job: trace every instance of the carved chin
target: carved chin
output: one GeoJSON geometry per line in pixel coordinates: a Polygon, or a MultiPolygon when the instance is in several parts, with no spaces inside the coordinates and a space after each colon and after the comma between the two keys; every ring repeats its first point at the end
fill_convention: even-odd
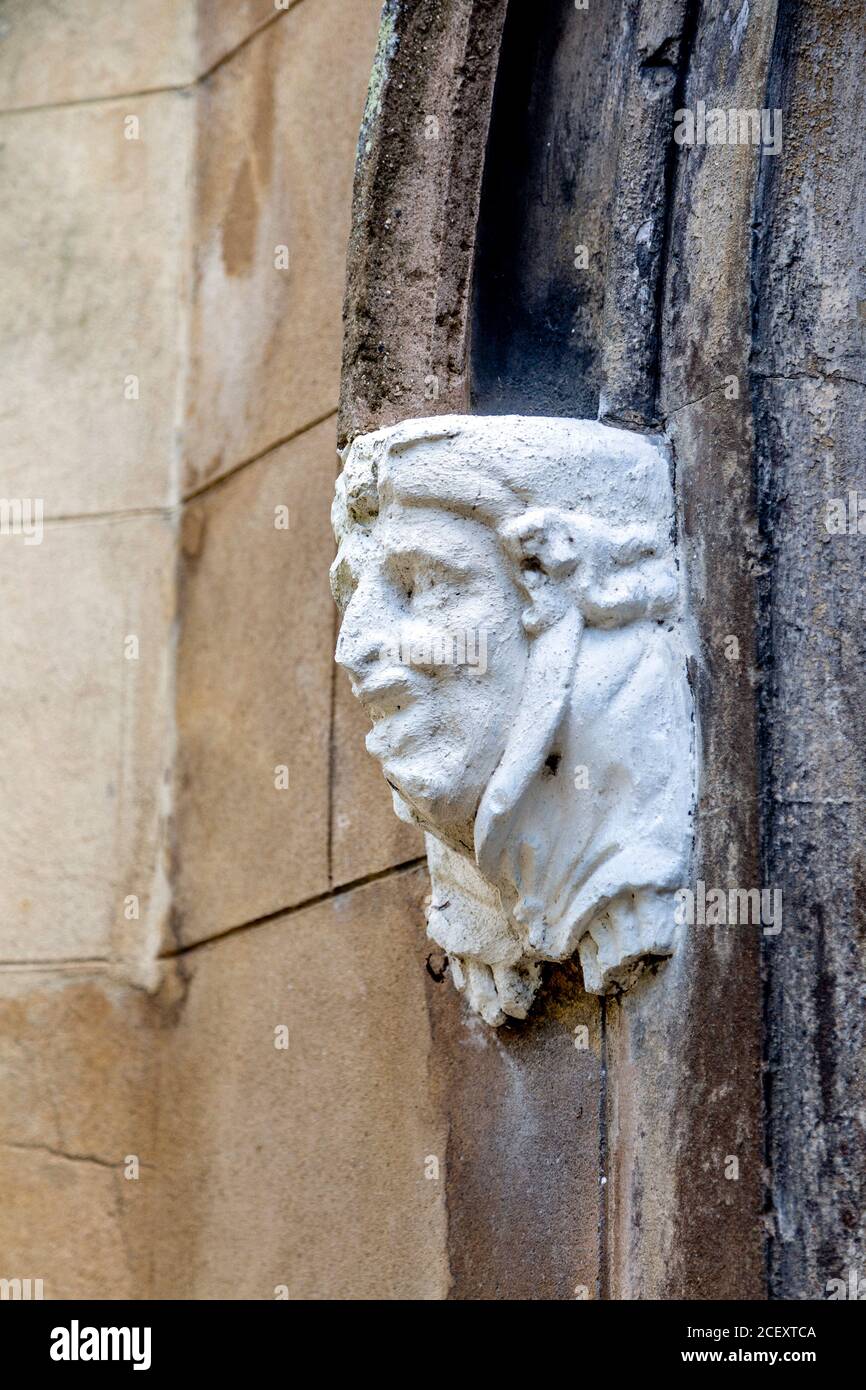
{"type": "Polygon", "coordinates": [[[452,815],[453,789],[441,769],[427,768],[415,757],[409,760],[394,755],[380,760],[383,773],[389,785],[415,813],[418,820],[430,829],[448,834],[442,822],[450,820],[452,815]]]}
{"type": "Polygon", "coordinates": [[[366,750],[380,763],[387,778],[392,781],[405,771],[417,772],[419,758],[422,754],[425,732],[424,725],[414,718],[409,710],[381,717],[373,724],[366,737],[366,750]]]}
{"type": "Polygon", "coordinates": [[[470,851],[472,846],[472,829],[478,798],[454,776],[440,754],[430,749],[429,742],[419,734],[408,732],[397,741],[381,735],[378,724],[367,737],[367,750],[378,760],[385,778],[403,809],[395,801],[395,809],[402,818],[417,824],[440,837],[443,842],[465,851],[470,851]]]}

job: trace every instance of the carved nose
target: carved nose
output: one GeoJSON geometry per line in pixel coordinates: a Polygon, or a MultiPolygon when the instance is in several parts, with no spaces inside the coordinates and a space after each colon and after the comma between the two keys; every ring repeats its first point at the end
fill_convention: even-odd
{"type": "Polygon", "coordinates": [[[372,665],[379,659],[384,640],[379,624],[374,622],[370,613],[356,609],[354,598],[346,610],[341,626],[335,653],[336,663],[345,668],[356,681],[362,679],[372,665]]]}

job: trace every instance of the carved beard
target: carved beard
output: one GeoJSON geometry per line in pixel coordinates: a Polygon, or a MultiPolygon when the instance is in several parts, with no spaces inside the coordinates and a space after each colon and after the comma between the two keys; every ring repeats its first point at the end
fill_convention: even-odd
{"type": "Polygon", "coordinates": [[[502,757],[482,799],[476,819],[474,858],[442,843],[434,830],[426,836],[432,885],[427,934],[449,953],[456,986],[465,989],[469,1003],[491,1024],[525,1016],[540,982],[540,962],[565,960],[579,950],[587,991],[603,994],[628,984],[645,957],[671,954],[676,931],[673,892],[686,880],[693,795],[691,757],[682,754],[694,737],[684,655],[677,636],[648,621],[611,630],[583,629],[580,612],[574,607],[531,643],[524,696],[502,757]]]}

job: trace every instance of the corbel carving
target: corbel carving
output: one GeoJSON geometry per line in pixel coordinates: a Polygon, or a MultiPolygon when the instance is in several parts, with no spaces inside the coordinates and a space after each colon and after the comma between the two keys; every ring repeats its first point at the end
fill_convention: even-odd
{"type": "Polygon", "coordinates": [[[446,416],[408,421],[356,438],[346,452],[332,513],[338,548],[331,584],[343,617],[336,654],[373,723],[366,742],[392,788],[395,812],[425,829],[432,886],[427,933],[449,954],[454,982],[488,1024],[525,1017],[540,983],[542,963],[579,955],[587,991],[600,994],[628,987],[646,959],[670,955],[676,945],[675,890],[687,881],[695,785],[695,733],[669,463],[661,441],[591,421],[524,417],[446,416]]]}

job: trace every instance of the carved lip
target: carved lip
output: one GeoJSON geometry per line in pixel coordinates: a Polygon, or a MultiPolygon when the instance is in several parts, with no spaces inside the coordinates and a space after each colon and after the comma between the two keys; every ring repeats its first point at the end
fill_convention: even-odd
{"type": "Polygon", "coordinates": [[[411,701],[415,693],[413,681],[404,671],[389,669],[354,684],[352,691],[370,713],[393,713],[397,708],[411,701]]]}

